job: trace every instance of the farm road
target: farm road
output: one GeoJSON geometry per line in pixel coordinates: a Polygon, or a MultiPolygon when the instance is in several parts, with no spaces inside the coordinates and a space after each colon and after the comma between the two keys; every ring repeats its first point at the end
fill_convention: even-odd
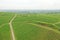
{"type": "Polygon", "coordinates": [[[55,32],[60,34],[60,31],[53,29],[49,27],[44,26],[32,23],[27,23],[33,25],[34,25],[38,27],[40,27],[46,29],[51,30],[55,32]]]}
{"type": "Polygon", "coordinates": [[[15,18],[16,18],[17,14],[16,13],[10,21],[9,24],[11,33],[12,39],[12,40],[16,40],[15,37],[13,28],[12,23],[15,18]]]}

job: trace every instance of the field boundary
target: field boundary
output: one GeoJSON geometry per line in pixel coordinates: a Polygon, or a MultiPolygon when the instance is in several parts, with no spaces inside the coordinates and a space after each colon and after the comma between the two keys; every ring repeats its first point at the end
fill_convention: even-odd
{"type": "Polygon", "coordinates": [[[37,26],[43,28],[54,31],[55,32],[60,34],[60,31],[59,31],[55,29],[53,29],[49,27],[47,27],[40,25],[32,23],[27,23],[29,24],[37,26]]]}
{"type": "Polygon", "coordinates": [[[56,27],[57,27],[57,25],[50,23],[38,21],[35,22],[39,22],[47,24],[50,24],[56,27]]]}
{"type": "Polygon", "coordinates": [[[53,23],[55,24],[59,24],[60,22],[55,22],[57,23],[53,23]]]}
{"type": "Polygon", "coordinates": [[[0,27],[1,28],[5,25],[9,23],[3,23],[5,24],[1,24],[0,27]]]}

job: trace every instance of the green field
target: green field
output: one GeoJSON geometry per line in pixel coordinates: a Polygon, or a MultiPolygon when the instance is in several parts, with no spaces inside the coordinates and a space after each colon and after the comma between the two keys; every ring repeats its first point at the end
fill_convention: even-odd
{"type": "Polygon", "coordinates": [[[15,40],[60,40],[60,14],[55,13],[57,14],[51,14],[53,13],[49,14],[41,14],[43,13],[39,14],[38,13],[36,14],[32,13],[32,14],[27,13],[29,14],[24,14],[20,13],[22,14],[18,13],[13,13],[9,12],[11,13],[7,12],[0,12],[0,40],[12,40],[13,38],[12,39],[11,31],[9,23],[11,20],[13,20],[11,24],[12,24],[14,34],[15,40]],[[16,14],[16,18],[15,16],[14,20],[12,19],[16,14]]]}

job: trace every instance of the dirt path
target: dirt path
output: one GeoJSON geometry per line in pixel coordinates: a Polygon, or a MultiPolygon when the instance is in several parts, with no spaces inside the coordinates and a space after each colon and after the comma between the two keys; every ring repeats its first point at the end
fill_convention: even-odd
{"type": "Polygon", "coordinates": [[[38,27],[40,27],[46,29],[51,30],[55,32],[60,34],[60,31],[53,29],[49,27],[44,26],[32,23],[27,23],[33,25],[34,25],[38,27]]]}
{"type": "Polygon", "coordinates": [[[12,40],[16,40],[15,37],[13,28],[12,23],[14,19],[15,19],[17,15],[15,14],[11,20],[10,20],[9,24],[11,32],[12,40]]]}
{"type": "Polygon", "coordinates": [[[59,24],[60,22],[56,22],[58,23],[53,23],[55,24],[59,24]]]}
{"type": "Polygon", "coordinates": [[[5,24],[0,25],[0,29],[1,28],[5,25],[9,23],[5,23],[5,24]]]}

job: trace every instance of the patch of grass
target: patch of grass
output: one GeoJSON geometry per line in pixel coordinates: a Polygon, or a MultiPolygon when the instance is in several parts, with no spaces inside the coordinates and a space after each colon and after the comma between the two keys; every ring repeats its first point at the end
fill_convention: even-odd
{"type": "MultiPolygon", "coordinates": [[[[49,23],[47,24],[49,28],[50,27],[50,28],[55,28],[55,26],[54,25],[52,25],[53,23],[57,22],[60,19],[56,18],[56,20],[55,20],[55,17],[53,17],[54,15],[52,15],[50,14],[50,16],[52,16],[52,17],[50,17],[46,15],[40,15],[40,16],[33,15],[31,14],[30,16],[26,15],[25,16],[24,15],[18,15],[15,20],[13,21],[13,27],[15,32],[15,35],[17,40],[60,40],[59,36],[60,34],[57,33],[51,30],[49,30],[29,24],[28,23],[36,23],[37,24],[37,22],[36,21],[42,21],[43,22],[49,23]],[[48,18],[48,19],[45,19],[48,18]],[[47,20],[49,20],[47,21],[47,20]],[[51,23],[51,24],[50,24],[51,23]]],[[[41,24],[41,23],[38,23],[41,24]]],[[[56,16],[56,15],[55,15],[56,16]]],[[[43,24],[43,23],[42,23],[43,24]]]]}
{"type": "Polygon", "coordinates": [[[35,26],[27,23],[13,23],[13,26],[15,34],[17,40],[60,40],[59,36],[60,38],[60,34],[53,32],[55,31],[45,29],[40,27],[35,26]],[[18,26],[17,27],[17,25],[18,25],[18,26]]]}
{"type": "Polygon", "coordinates": [[[13,16],[15,14],[8,13],[1,12],[3,13],[1,13],[0,11],[0,25],[6,23],[8,23],[13,16]]]}
{"type": "Polygon", "coordinates": [[[11,40],[11,38],[10,29],[8,24],[4,25],[4,26],[0,28],[0,40],[11,40]]]}

